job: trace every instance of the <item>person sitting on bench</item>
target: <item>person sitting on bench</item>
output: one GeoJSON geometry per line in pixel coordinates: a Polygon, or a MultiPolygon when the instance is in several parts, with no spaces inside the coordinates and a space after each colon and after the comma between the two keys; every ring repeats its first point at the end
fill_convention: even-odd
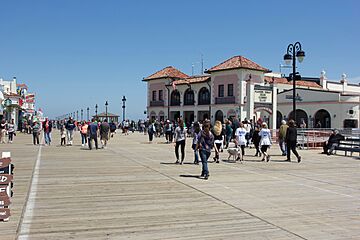
{"type": "Polygon", "coordinates": [[[337,147],[338,147],[341,140],[345,140],[345,137],[338,132],[338,130],[333,130],[332,133],[329,138],[328,141],[324,142],[323,147],[323,154],[331,155],[335,149],[337,147]]]}

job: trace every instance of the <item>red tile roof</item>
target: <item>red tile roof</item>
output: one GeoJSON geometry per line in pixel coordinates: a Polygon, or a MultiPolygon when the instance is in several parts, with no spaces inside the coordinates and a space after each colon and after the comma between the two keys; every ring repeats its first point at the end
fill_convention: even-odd
{"type": "MultiPolygon", "coordinates": [[[[265,82],[279,84],[287,84],[292,85],[292,81],[288,81],[286,78],[282,78],[272,77],[265,76],[264,79],[265,82]]],[[[322,88],[318,83],[311,81],[309,81],[297,80],[296,83],[297,86],[309,87],[318,88],[322,88]]]]}
{"type": "Polygon", "coordinates": [[[191,84],[198,83],[206,82],[206,81],[210,80],[210,76],[192,76],[194,77],[190,77],[174,81],[174,84],[177,85],[191,84]]]}
{"type": "Polygon", "coordinates": [[[26,88],[27,90],[28,86],[26,84],[22,83],[23,84],[16,84],[16,86],[22,88],[26,88]]]}
{"type": "Polygon", "coordinates": [[[154,80],[152,79],[169,78],[185,78],[189,77],[189,76],[175,68],[171,66],[169,66],[165,68],[143,79],[143,81],[154,80]]]}
{"type": "Polygon", "coordinates": [[[234,69],[242,68],[256,70],[266,72],[270,71],[269,70],[250,60],[242,56],[235,56],[213,67],[206,71],[207,72],[219,71],[223,70],[234,69]]]}

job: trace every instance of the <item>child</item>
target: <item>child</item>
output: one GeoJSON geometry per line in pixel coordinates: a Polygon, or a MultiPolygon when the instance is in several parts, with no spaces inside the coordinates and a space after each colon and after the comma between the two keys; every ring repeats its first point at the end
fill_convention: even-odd
{"type": "Polygon", "coordinates": [[[62,145],[66,146],[66,141],[65,143],[66,139],[65,141],[66,137],[66,130],[64,125],[62,125],[60,129],[61,141],[61,146],[64,146],[62,145]]]}

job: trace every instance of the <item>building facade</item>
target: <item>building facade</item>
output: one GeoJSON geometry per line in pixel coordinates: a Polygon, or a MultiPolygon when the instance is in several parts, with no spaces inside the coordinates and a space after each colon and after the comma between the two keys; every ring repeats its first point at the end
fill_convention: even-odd
{"type": "MultiPolygon", "coordinates": [[[[282,119],[290,119],[292,115],[292,82],[279,74],[277,74],[242,56],[235,56],[205,71],[203,76],[189,76],[173,67],[167,67],[143,79],[147,84],[147,110],[148,118],[162,120],[168,119],[174,120],[180,117],[187,123],[208,119],[212,121],[218,120],[222,121],[226,118],[236,117],[242,120],[246,119],[261,120],[267,122],[272,129],[277,128],[282,119]]],[[[329,128],[359,127],[359,109],[360,85],[348,84],[344,76],[340,82],[327,80],[324,71],[319,78],[304,78],[300,81],[296,81],[297,93],[297,116],[298,124],[303,121],[310,127],[320,126],[329,128]]]]}

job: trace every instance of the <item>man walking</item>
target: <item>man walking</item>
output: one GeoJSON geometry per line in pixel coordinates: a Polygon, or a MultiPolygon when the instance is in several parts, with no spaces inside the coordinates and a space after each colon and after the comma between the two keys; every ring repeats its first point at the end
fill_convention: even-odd
{"type": "Polygon", "coordinates": [[[47,117],[43,123],[43,126],[42,127],[44,131],[45,145],[50,145],[51,141],[51,137],[52,125],[51,120],[50,122],[48,118],[47,117]]]}
{"type": "Polygon", "coordinates": [[[65,127],[67,131],[67,136],[69,145],[71,146],[73,144],[73,140],[74,130],[76,126],[75,123],[71,117],[69,117],[69,120],[67,122],[65,127]]]}
{"type": "Polygon", "coordinates": [[[287,147],[285,139],[286,139],[286,134],[288,126],[285,120],[282,120],[281,123],[281,125],[279,129],[279,143],[280,149],[282,153],[282,156],[287,156],[287,147]]]}
{"type": "Polygon", "coordinates": [[[101,123],[100,128],[100,138],[102,146],[102,148],[106,148],[107,142],[109,140],[109,136],[110,126],[108,123],[107,119],[106,119],[101,123]]]}
{"type": "Polygon", "coordinates": [[[98,149],[98,125],[94,118],[93,117],[92,122],[88,127],[88,131],[89,139],[88,138],[89,149],[92,150],[92,140],[94,140],[96,149],[98,149]]]}

